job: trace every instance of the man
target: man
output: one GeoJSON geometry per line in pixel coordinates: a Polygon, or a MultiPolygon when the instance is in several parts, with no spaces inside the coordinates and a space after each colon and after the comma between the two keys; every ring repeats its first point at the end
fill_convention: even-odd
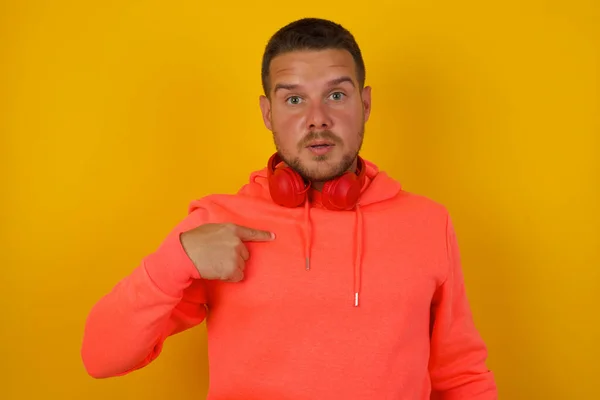
{"type": "Polygon", "coordinates": [[[371,89],[365,86],[365,69],[361,53],[352,35],[339,24],[319,19],[300,19],[279,30],[271,39],[264,54],[262,76],[265,95],[259,98],[265,126],[272,132],[277,150],[263,170],[251,172],[249,182],[234,195],[214,194],[191,203],[188,216],[167,236],[162,245],[93,307],[86,324],[82,350],[83,361],[91,377],[101,378],[123,375],[146,366],[160,354],[166,338],[206,321],[209,342],[210,384],[208,399],[393,399],[422,400],[431,398],[492,400],[498,398],[492,373],[485,367],[486,348],[473,323],[465,291],[454,230],[445,207],[401,189],[399,183],[359,156],[365,124],[371,111],[371,89]]]}

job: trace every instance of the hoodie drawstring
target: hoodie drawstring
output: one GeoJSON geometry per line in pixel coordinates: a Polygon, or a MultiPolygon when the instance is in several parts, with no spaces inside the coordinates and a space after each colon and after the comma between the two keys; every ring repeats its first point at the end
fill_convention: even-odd
{"type": "Polygon", "coordinates": [[[305,267],[307,271],[310,270],[310,262],[312,242],[312,227],[310,219],[310,203],[307,196],[305,203],[305,218],[304,222],[305,238],[305,267]]]}
{"type": "Polygon", "coordinates": [[[363,244],[363,220],[361,211],[359,206],[357,203],[355,212],[356,214],[355,237],[356,238],[355,249],[354,277],[354,297],[355,295],[354,304],[357,308],[359,304],[359,296],[361,284],[362,266],[363,244]]]}
{"type": "MultiPolygon", "coordinates": [[[[353,242],[354,250],[354,290],[353,294],[354,299],[353,303],[356,308],[359,304],[359,296],[361,288],[362,265],[363,247],[363,216],[360,208],[357,204],[355,211],[355,215],[354,244],[353,242]]],[[[305,248],[304,252],[305,260],[305,267],[307,271],[310,270],[310,263],[312,243],[312,226],[310,218],[310,200],[307,198],[304,205],[304,230],[305,248]]]]}

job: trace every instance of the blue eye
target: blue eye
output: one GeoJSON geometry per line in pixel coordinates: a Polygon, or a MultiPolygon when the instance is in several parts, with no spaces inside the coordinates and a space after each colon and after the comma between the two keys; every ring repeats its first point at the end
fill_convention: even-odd
{"type": "Polygon", "coordinates": [[[290,96],[286,101],[291,104],[295,105],[300,103],[301,100],[299,96],[290,96]]]}

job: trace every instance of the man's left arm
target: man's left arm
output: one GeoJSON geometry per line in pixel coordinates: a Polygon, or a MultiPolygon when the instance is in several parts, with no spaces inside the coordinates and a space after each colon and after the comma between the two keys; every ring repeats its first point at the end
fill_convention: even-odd
{"type": "Polygon", "coordinates": [[[486,346],[475,326],[466,294],[457,239],[449,216],[447,226],[447,251],[448,273],[447,278],[435,293],[431,310],[431,352],[429,368],[433,391],[431,399],[440,400],[497,400],[497,388],[492,372],[486,367],[486,360],[488,355],[486,346]]]}

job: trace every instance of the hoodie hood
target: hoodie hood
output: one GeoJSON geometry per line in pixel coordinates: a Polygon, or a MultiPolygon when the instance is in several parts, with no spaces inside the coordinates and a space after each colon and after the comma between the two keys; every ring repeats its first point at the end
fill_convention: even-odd
{"type": "MultiPolygon", "coordinates": [[[[366,170],[365,179],[358,202],[355,208],[349,211],[328,211],[333,212],[355,213],[354,236],[354,285],[353,289],[354,299],[354,306],[358,307],[359,303],[362,271],[362,257],[365,234],[363,224],[363,209],[367,206],[387,201],[396,197],[402,189],[400,183],[378,168],[374,163],[364,160],[366,170]]],[[[303,206],[304,210],[302,221],[303,225],[305,268],[310,271],[312,241],[312,222],[310,216],[311,208],[324,208],[320,201],[320,192],[310,189],[303,206]]],[[[269,187],[266,167],[250,174],[249,182],[238,191],[238,195],[262,198],[272,202],[269,187]]]]}

